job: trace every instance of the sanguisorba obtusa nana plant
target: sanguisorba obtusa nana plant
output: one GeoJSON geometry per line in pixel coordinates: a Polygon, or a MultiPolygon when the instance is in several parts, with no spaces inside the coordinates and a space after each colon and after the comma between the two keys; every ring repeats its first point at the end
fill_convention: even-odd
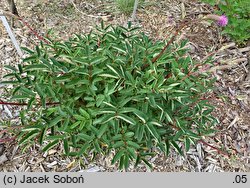
{"type": "MultiPolygon", "coordinates": [[[[127,169],[132,161],[136,165],[143,161],[150,166],[148,160],[150,156],[155,154],[156,148],[168,155],[170,147],[175,148],[181,155],[184,149],[189,150],[191,144],[198,140],[203,136],[211,134],[217,121],[211,114],[213,107],[208,104],[204,97],[211,89],[214,81],[208,74],[199,72],[197,64],[188,55],[185,41],[180,44],[174,43],[168,46],[167,50],[153,64],[151,60],[159,54],[168,41],[154,42],[143,33],[138,33],[138,28],[115,26],[110,25],[106,27],[102,24],[97,30],[86,35],[76,35],[67,41],[62,42],[50,40],[51,44],[42,44],[34,50],[25,49],[30,55],[17,67],[5,66],[13,72],[5,76],[11,80],[2,83],[13,84],[12,96],[11,100],[27,104],[27,108],[21,112],[22,128],[18,136],[19,143],[24,147],[34,143],[41,143],[44,152],[62,143],[66,155],[71,156],[94,155],[99,153],[106,155],[112,151],[116,151],[111,163],[119,162],[119,167],[127,169]]],[[[208,61],[203,64],[211,63],[208,61]]]]}

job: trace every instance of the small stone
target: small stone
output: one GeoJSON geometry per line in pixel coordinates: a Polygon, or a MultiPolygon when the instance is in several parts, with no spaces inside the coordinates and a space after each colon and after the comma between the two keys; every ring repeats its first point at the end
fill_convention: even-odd
{"type": "Polygon", "coordinates": [[[6,154],[2,155],[0,157],[0,165],[1,165],[7,161],[8,161],[8,159],[6,155],[6,154]]]}
{"type": "Polygon", "coordinates": [[[58,150],[54,150],[52,149],[48,151],[48,155],[51,155],[56,153],[57,151],[58,150]]]}
{"type": "Polygon", "coordinates": [[[46,166],[49,168],[53,168],[53,165],[54,167],[57,163],[57,161],[54,161],[46,166]]]}
{"type": "Polygon", "coordinates": [[[4,151],[5,151],[5,147],[4,144],[0,144],[0,156],[3,155],[4,151]]]}
{"type": "Polygon", "coordinates": [[[13,48],[11,47],[7,47],[5,48],[6,52],[9,52],[13,50],[13,48]]]}
{"type": "Polygon", "coordinates": [[[101,169],[97,166],[93,166],[95,167],[92,167],[85,171],[90,172],[100,172],[101,169]]]}

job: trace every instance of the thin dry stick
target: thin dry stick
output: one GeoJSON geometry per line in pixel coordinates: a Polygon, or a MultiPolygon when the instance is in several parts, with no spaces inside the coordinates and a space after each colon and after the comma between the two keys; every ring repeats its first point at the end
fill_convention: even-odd
{"type": "MultiPolygon", "coordinates": [[[[247,58],[241,58],[239,59],[231,60],[231,62],[226,64],[226,65],[217,66],[213,67],[212,68],[207,71],[209,72],[213,72],[217,70],[222,70],[227,69],[239,64],[240,62],[247,61],[247,58]]],[[[229,61],[228,59],[227,61],[223,61],[225,62],[229,61]]]]}
{"type": "Polygon", "coordinates": [[[210,57],[214,55],[227,49],[231,47],[235,46],[235,43],[231,43],[227,45],[220,48],[219,50],[215,51],[212,52],[205,56],[201,61],[202,62],[204,62],[206,60],[210,57]]]}
{"type": "Polygon", "coordinates": [[[98,18],[102,17],[98,15],[99,16],[92,15],[88,15],[90,14],[85,13],[78,9],[76,4],[75,4],[73,0],[71,0],[71,2],[76,11],[80,13],[84,16],[94,18],[98,18]]]}
{"type": "Polygon", "coordinates": [[[12,13],[18,16],[19,16],[16,6],[14,0],[7,0],[8,3],[10,7],[12,13]]]}

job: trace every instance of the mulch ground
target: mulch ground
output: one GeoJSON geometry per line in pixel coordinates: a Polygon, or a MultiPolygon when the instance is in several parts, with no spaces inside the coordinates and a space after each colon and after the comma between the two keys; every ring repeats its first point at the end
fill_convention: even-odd
{"type": "MultiPolygon", "coordinates": [[[[204,142],[200,142],[185,153],[184,157],[178,155],[174,150],[170,151],[170,156],[166,157],[159,153],[150,159],[154,169],[149,169],[143,164],[136,168],[131,165],[128,171],[149,171],[172,172],[186,171],[207,172],[221,172],[225,171],[242,172],[250,172],[250,166],[250,67],[249,62],[250,46],[239,47],[228,38],[221,35],[221,28],[210,22],[203,22],[186,28],[178,38],[187,38],[189,41],[188,45],[192,58],[199,61],[214,53],[214,67],[213,76],[217,78],[216,87],[213,99],[210,103],[216,106],[214,114],[220,122],[217,127],[217,133],[208,138],[204,138],[204,142]]],[[[73,1],[48,0],[35,2],[30,0],[18,1],[17,6],[21,17],[36,31],[41,35],[46,35],[46,31],[53,28],[53,36],[59,39],[65,40],[74,34],[88,32],[103,20],[107,24],[119,24],[124,25],[131,17],[121,13],[116,9],[114,4],[108,1],[73,1]]],[[[112,152],[109,156],[98,156],[98,160],[92,161],[90,156],[79,159],[62,156],[62,147],[55,148],[46,153],[42,153],[39,145],[35,145],[23,153],[14,140],[10,140],[13,136],[6,132],[6,129],[0,127],[0,171],[22,172],[27,171],[39,172],[68,171],[89,171],[93,172],[104,171],[119,171],[116,165],[111,165],[112,152]]],[[[192,1],[175,0],[169,1],[148,1],[139,8],[136,19],[133,24],[141,27],[143,31],[156,40],[166,39],[175,31],[177,25],[184,19],[192,20],[214,12],[214,8],[203,3],[192,1]]],[[[7,73],[3,65],[14,65],[21,62],[6,32],[0,22],[0,80],[7,73]]],[[[15,28],[13,30],[20,45],[32,48],[40,42],[29,28],[19,21],[14,21],[15,28]]],[[[19,123],[18,114],[20,108],[0,105],[0,125],[14,125],[19,123]]],[[[0,85],[0,100],[8,100],[9,96],[5,93],[6,86],[0,85]]],[[[7,4],[0,4],[0,9],[7,10],[7,4]]]]}

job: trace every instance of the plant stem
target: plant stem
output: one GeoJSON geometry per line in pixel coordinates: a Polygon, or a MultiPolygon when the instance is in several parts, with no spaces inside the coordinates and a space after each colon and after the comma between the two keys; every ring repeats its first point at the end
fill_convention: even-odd
{"type": "Polygon", "coordinates": [[[29,25],[30,24],[25,21],[24,20],[22,17],[18,16],[6,11],[3,11],[3,15],[9,16],[13,18],[17,19],[23,23],[26,27],[28,27],[29,30],[41,41],[46,42],[44,43],[49,44],[50,42],[46,40],[43,36],[40,35],[29,25]]]}
{"type": "MultiPolygon", "coordinates": [[[[176,30],[174,34],[171,38],[167,43],[165,46],[157,56],[152,59],[152,63],[154,63],[162,56],[165,51],[169,46],[171,44],[172,44],[175,38],[184,26],[184,25],[181,27],[177,30],[176,30]]],[[[150,64],[144,64],[144,67],[143,65],[142,70],[146,69],[149,65],[150,64]]]]}
{"type": "Polygon", "coordinates": [[[209,144],[203,140],[199,140],[199,142],[203,143],[203,144],[208,146],[211,147],[211,148],[216,150],[217,152],[222,154],[228,157],[229,157],[229,154],[227,152],[223,151],[220,149],[209,144]]]}
{"type": "Polygon", "coordinates": [[[44,43],[49,44],[49,42],[43,37],[36,32],[27,22],[23,20],[24,19],[19,16],[18,19],[26,26],[27,26],[30,31],[41,41],[46,42],[44,43]]]}
{"type": "Polygon", "coordinates": [[[0,143],[5,143],[16,139],[16,137],[10,137],[12,138],[0,139],[0,143]]]}
{"type": "MultiPolygon", "coordinates": [[[[26,106],[29,104],[25,103],[19,103],[9,102],[5,102],[0,100],[0,105],[4,105],[19,106],[26,106]]],[[[46,105],[57,105],[61,103],[58,102],[49,102],[51,103],[46,103],[46,105]]],[[[40,103],[39,105],[41,105],[40,103]]]]}
{"type": "MultiPolygon", "coordinates": [[[[181,31],[181,30],[189,24],[191,23],[194,24],[200,22],[200,19],[195,19],[197,20],[185,20],[182,22],[180,27],[176,30],[174,34],[170,39],[165,46],[158,55],[151,60],[152,63],[154,63],[163,55],[165,51],[174,41],[176,37],[181,31]]],[[[145,64],[142,66],[142,70],[146,69],[149,65],[150,64],[145,64]]]]}

